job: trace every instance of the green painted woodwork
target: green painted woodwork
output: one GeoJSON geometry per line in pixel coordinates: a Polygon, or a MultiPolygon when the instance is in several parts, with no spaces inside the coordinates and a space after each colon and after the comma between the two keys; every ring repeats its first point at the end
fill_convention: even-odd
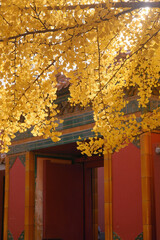
{"type": "MultiPolygon", "coordinates": [[[[10,150],[9,155],[27,151],[38,150],[38,149],[50,147],[69,143],[77,141],[79,136],[83,139],[83,138],[87,138],[95,135],[94,134],[91,130],[87,130],[73,133],[66,134],[61,137],[61,141],[54,143],[53,143],[51,139],[44,139],[36,141],[21,144],[13,146],[10,147],[10,150]]],[[[81,114],[74,116],[64,118],[64,122],[56,129],[60,131],[67,129],[70,129],[92,123],[94,122],[93,116],[93,112],[92,111],[88,112],[85,112],[81,111],[81,114]]],[[[142,110],[138,108],[138,104],[136,99],[132,100],[131,100],[123,110],[125,114],[133,113],[142,110]]],[[[25,139],[31,137],[32,137],[31,130],[29,130],[24,133],[17,133],[17,137],[13,141],[25,139]]],[[[149,109],[152,110],[158,106],[160,106],[160,101],[156,100],[151,100],[149,104],[149,109]]],[[[138,141],[136,142],[135,140],[134,144],[137,146],[139,145],[138,141]]],[[[138,122],[141,119],[137,119],[138,122]]],[[[14,163],[14,161],[12,158],[12,162],[14,163]]],[[[23,164],[25,163],[22,160],[23,164]]]]}
{"type": "Polygon", "coordinates": [[[138,148],[140,148],[140,139],[135,139],[132,143],[138,148]]]}
{"type": "MultiPolygon", "coordinates": [[[[58,130],[63,130],[71,128],[88,124],[94,122],[93,116],[93,112],[91,110],[90,112],[82,113],[76,116],[73,116],[64,118],[64,121],[62,125],[61,123],[57,129],[58,130]]],[[[123,110],[124,113],[127,114],[136,112],[141,110],[138,106],[137,100],[131,100],[123,110]]],[[[13,141],[21,140],[24,139],[29,138],[33,136],[31,132],[31,128],[24,133],[19,133],[19,131],[16,135],[16,137],[13,141]]],[[[150,105],[149,109],[152,110],[158,106],[160,105],[160,101],[151,100],[149,104],[150,105]]]]}
{"type": "MultiPolygon", "coordinates": [[[[86,112],[80,111],[82,112],[78,115],[69,117],[65,117],[65,114],[61,116],[65,119],[64,120],[63,123],[58,126],[57,130],[62,131],[63,130],[72,128],[89,124],[94,122],[93,116],[93,112],[92,111],[86,112]]],[[[126,114],[134,113],[135,112],[141,111],[143,110],[138,107],[138,103],[136,99],[132,100],[131,100],[122,111],[126,114]]],[[[19,131],[16,135],[16,138],[12,141],[15,141],[33,137],[32,133],[31,132],[32,129],[28,129],[25,133],[19,133],[19,131]]],[[[159,106],[160,106],[160,101],[155,100],[151,100],[148,106],[149,111],[153,110],[154,109],[159,106]]],[[[66,96],[65,96],[63,100],[67,99],[66,98],[66,96]]],[[[62,100],[61,98],[61,100],[60,103],[62,100]]]]}
{"type": "Polygon", "coordinates": [[[56,104],[66,101],[68,101],[68,98],[71,96],[68,94],[66,95],[58,96],[58,97],[55,102],[56,104]]]}
{"type": "Polygon", "coordinates": [[[18,240],[24,240],[24,230],[19,237],[18,240]]]}
{"type": "MultiPolygon", "coordinates": [[[[92,123],[94,122],[93,118],[93,114],[92,112],[89,112],[85,113],[75,116],[65,118],[62,124],[61,123],[57,129],[59,131],[76,127],[81,126],[92,123]]],[[[24,139],[33,137],[32,133],[31,132],[32,129],[27,130],[25,133],[16,133],[16,136],[14,140],[13,141],[13,142],[18,140],[22,140],[24,139]]]]}
{"type": "Polygon", "coordinates": [[[8,229],[8,233],[7,240],[14,240],[14,239],[10,231],[8,229]]]}
{"type": "Polygon", "coordinates": [[[16,160],[17,156],[13,156],[15,157],[10,157],[9,160],[9,166],[11,169],[14,164],[16,160]]]}
{"type": "Polygon", "coordinates": [[[114,231],[113,234],[113,240],[121,240],[121,239],[114,231]]]}
{"type": "Polygon", "coordinates": [[[135,239],[136,240],[143,240],[143,232],[139,234],[135,239]]]}
{"type": "Polygon", "coordinates": [[[77,116],[65,118],[63,124],[63,129],[67,129],[75,127],[84,125],[89,124],[94,122],[93,116],[93,112],[88,112],[77,116]]]}
{"type": "Polygon", "coordinates": [[[15,141],[24,139],[33,137],[32,133],[31,132],[32,129],[28,129],[26,132],[22,133],[17,132],[16,135],[16,137],[11,141],[14,142],[15,141]]]}
{"type": "MultiPolygon", "coordinates": [[[[137,99],[129,100],[128,98],[129,102],[126,106],[122,111],[126,114],[129,114],[141,111],[142,113],[143,109],[141,108],[139,108],[138,104],[137,99]]],[[[152,111],[158,107],[160,106],[160,101],[155,99],[154,101],[152,98],[148,104],[147,109],[148,111],[152,111]]]]}
{"type": "Polygon", "coordinates": [[[19,155],[18,157],[23,165],[25,166],[25,155],[19,155]]]}
{"type": "Polygon", "coordinates": [[[21,155],[17,156],[9,157],[9,159],[10,167],[11,169],[14,164],[17,158],[19,158],[19,159],[24,166],[25,166],[25,155],[21,155]]]}
{"type": "MultiPolygon", "coordinates": [[[[122,240],[114,231],[113,233],[113,240],[122,240]]],[[[143,240],[143,232],[139,234],[135,239],[136,240],[143,240]]]]}
{"type": "Polygon", "coordinates": [[[61,145],[78,141],[79,135],[82,139],[94,136],[94,133],[93,133],[90,128],[89,130],[86,130],[63,135],[61,136],[61,140],[58,142],[53,142],[50,138],[48,139],[44,139],[36,141],[25,143],[17,145],[11,146],[8,155],[13,154],[15,154],[23,152],[36,150],[40,149],[54,146],[61,145]]]}

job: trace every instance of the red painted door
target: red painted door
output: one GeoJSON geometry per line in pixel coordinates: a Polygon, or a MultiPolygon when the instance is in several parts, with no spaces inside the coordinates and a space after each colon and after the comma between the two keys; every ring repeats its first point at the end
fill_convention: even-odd
{"type": "Polygon", "coordinates": [[[43,238],[46,239],[78,240],[82,240],[84,236],[84,222],[83,185],[83,165],[69,165],[55,164],[45,160],[44,165],[44,225],[43,238]]]}

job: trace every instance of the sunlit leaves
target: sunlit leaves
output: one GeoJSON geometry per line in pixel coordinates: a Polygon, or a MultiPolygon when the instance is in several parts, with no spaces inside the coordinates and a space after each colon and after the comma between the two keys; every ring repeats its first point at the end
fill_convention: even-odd
{"type": "Polygon", "coordinates": [[[79,142],[79,148],[88,155],[101,153],[107,150],[119,149],[134,140],[135,136],[158,127],[159,115],[159,108],[153,113],[148,112],[148,105],[154,89],[159,89],[160,44],[159,46],[160,35],[159,8],[141,9],[117,7],[112,2],[92,1],[43,0],[8,0],[2,2],[0,9],[0,77],[1,81],[0,98],[0,123],[2,147],[2,151],[6,151],[11,139],[17,131],[23,132],[32,127],[33,136],[51,137],[53,141],[59,140],[60,133],[56,132],[59,121],[55,104],[57,89],[56,74],[61,72],[70,78],[70,101],[72,105],[79,104],[84,107],[92,107],[95,123],[93,130],[96,136],[101,136],[102,138],[91,139],[85,144],[79,142]],[[126,116],[123,111],[127,106],[129,99],[126,92],[135,87],[136,96],[139,106],[139,116],[142,121],[137,121],[135,115],[126,116]]]}

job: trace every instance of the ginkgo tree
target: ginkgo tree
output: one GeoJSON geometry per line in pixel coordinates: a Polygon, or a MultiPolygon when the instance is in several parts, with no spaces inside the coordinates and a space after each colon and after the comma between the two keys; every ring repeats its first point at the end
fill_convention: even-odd
{"type": "Polygon", "coordinates": [[[120,149],[144,132],[159,128],[160,112],[158,107],[151,112],[148,108],[148,104],[152,95],[156,92],[156,98],[159,99],[160,58],[160,1],[147,1],[119,1],[63,0],[9,0],[1,1],[0,10],[0,77],[1,81],[0,92],[0,106],[1,152],[6,152],[11,143],[11,139],[15,137],[16,132],[23,132],[31,128],[34,136],[50,137],[54,141],[59,141],[61,133],[56,131],[60,120],[57,116],[58,111],[55,101],[57,97],[57,86],[56,73],[62,73],[70,80],[70,104],[74,105],[78,104],[84,107],[90,106],[92,108],[95,122],[93,129],[95,137],[86,142],[79,142],[79,149],[88,155],[120,149]],[[128,103],[127,93],[131,88],[135,90],[140,110],[138,116],[133,114],[125,115],[123,110],[128,103]]]}

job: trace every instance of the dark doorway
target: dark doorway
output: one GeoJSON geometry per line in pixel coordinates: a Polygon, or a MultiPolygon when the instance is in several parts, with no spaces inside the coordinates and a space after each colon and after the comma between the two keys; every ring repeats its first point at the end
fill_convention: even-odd
{"type": "Polygon", "coordinates": [[[98,217],[98,211],[105,213],[101,203],[104,203],[103,198],[103,192],[104,186],[100,184],[103,180],[103,171],[99,171],[98,169],[103,168],[103,156],[83,157],[76,147],[76,143],[69,144],[43,149],[38,152],[39,165],[43,160],[43,179],[43,224],[43,238],[46,239],[79,240],[98,240],[98,226],[100,226],[100,230],[101,236],[104,230],[102,226],[104,223],[102,214],[98,217]],[[100,207],[96,204],[99,202],[100,207]],[[101,197],[97,197],[99,193],[101,197]],[[94,175],[96,171],[98,174],[94,175]],[[99,183],[101,187],[98,186],[99,183]],[[101,221],[97,219],[101,219],[101,221]]]}

